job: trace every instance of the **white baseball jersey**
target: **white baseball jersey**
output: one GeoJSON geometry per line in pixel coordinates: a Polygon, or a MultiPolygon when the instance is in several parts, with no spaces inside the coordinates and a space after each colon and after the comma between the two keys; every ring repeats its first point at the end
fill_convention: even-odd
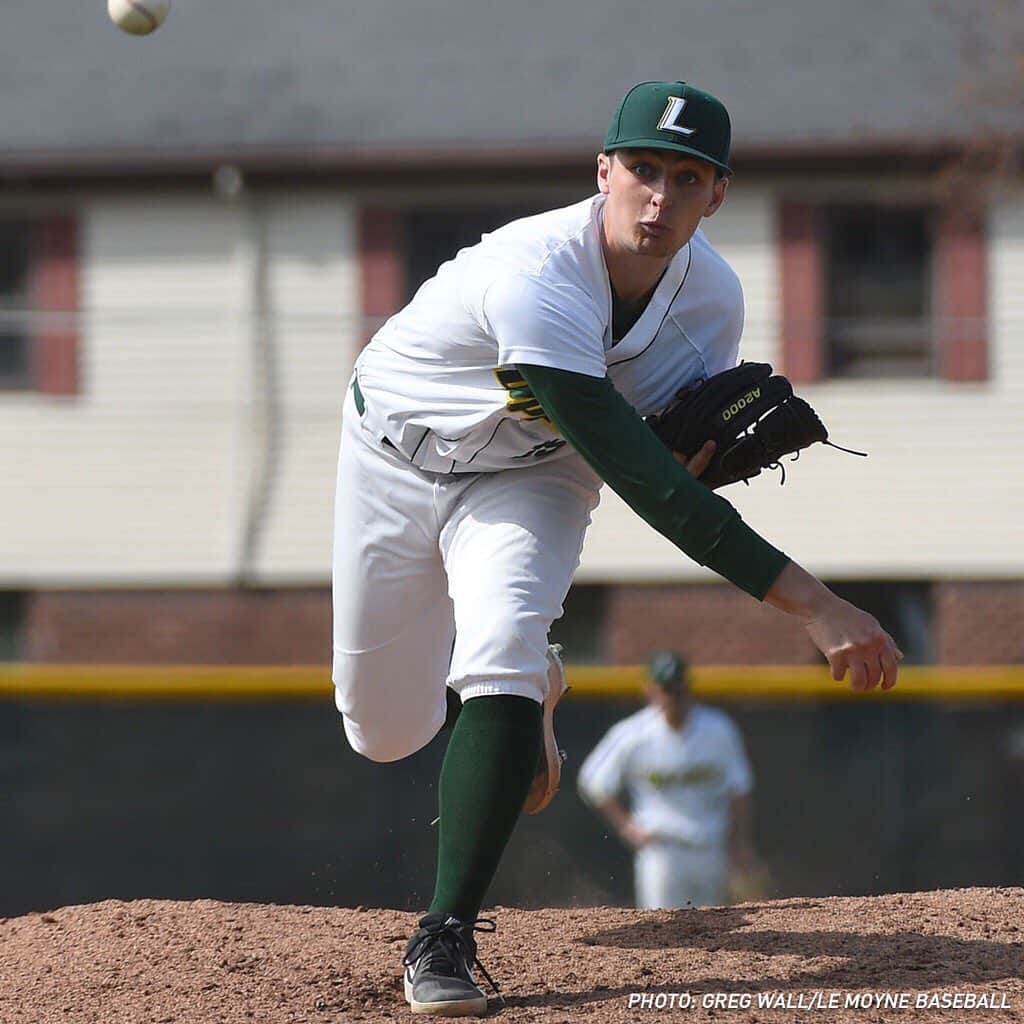
{"type": "Polygon", "coordinates": [[[365,427],[380,441],[386,438],[418,468],[445,473],[499,470],[566,456],[569,450],[513,370],[516,363],[540,365],[601,378],[606,376],[642,416],[653,414],[668,406],[679,387],[736,365],[743,315],[742,289],[734,272],[699,231],[673,258],[642,315],[624,337],[614,342],[611,336],[612,298],[601,242],[602,194],[568,207],[512,222],[460,252],[421,287],[410,304],[386,322],[359,357],[356,374],[366,400],[365,427]]]}
{"type": "Polygon", "coordinates": [[[672,260],[639,319],[615,344],[611,336],[612,300],[601,240],[602,195],[572,206],[511,223],[462,251],[419,290],[411,303],[385,324],[360,356],[345,407],[337,486],[334,564],[334,683],[352,748],[376,760],[397,760],[426,745],[445,719],[445,684],[467,699],[494,694],[519,695],[542,701],[547,689],[547,639],[575,573],[591,513],[598,504],[601,479],[552,427],[515,368],[517,363],[538,364],[603,378],[607,375],[641,415],[660,411],[682,385],[734,365],[742,323],[742,294],[736,277],[699,232],[672,260]]]}
{"type": "Polygon", "coordinates": [[[730,718],[719,710],[693,703],[680,731],[673,730],[660,710],[650,706],[614,725],[585,760],[579,772],[578,786],[585,799],[596,805],[627,794],[636,824],[659,840],[691,847],[722,849],[727,841],[730,819],[730,800],[752,791],[752,775],[739,732],[730,718]]]}

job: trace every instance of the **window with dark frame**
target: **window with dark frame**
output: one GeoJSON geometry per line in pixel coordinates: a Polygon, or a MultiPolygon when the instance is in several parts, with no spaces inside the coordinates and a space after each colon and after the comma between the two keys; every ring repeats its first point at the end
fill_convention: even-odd
{"type": "Polygon", "coordinates": [[[408,301],[423,283],[434,275],[441,264],[453,258],[460,249],[477,244],[484,233],[494,230],[513,220],[536,213],[548,208],[547,204],[508,205],[485,207],[424,207],[407,209],[403,215],[403,231],[405,239],[405,273],[408,301]]]}
{"type": "Polygon", "coordinates": [[[931,287],[933,259],[932,216],[929,208],[861,205],[834,205],[824,209],[825,306],[824,345],[825,375],[835,378],[887,378],[928,377],[937,374],[931,287]]]}
{"type": "Polygon", "coordinates": [[[0,590],[0,662],[9,662],[21,660],[25,655],[24,646],[25,622],[27,601],[24,592],[0,590]]]}
{"type": "Polygon", "coordinates": [[[30,285],[32,228],[26,220],[0,219],[0,390],[23,390],[33,387],[31,335],[28,314],[31,302],[30,285]]]}
{"type": "Polygon", "coordinates": [[[608,661],[607,640],[607,609],[608,587],[597,584],[573,584],[565,600],[563,616],[552,624],[549,638],[552,643],[563,644],[566,659],[576,664],[598,664],[608,661]]]}

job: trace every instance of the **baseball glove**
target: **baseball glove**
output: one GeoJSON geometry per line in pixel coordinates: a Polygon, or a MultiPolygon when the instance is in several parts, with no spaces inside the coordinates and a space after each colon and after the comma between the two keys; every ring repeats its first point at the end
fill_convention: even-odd
{"type": "MultiPolygon", "coordinates": [[[[690,459],[709,439],[716,442],[716,453],[700,478],[709,488],[716,489],[741,480],[746,482],[766,468],[782,468],[784,482],[785,472],[780,460],[787,454],[794,454],[818,441],[839,448],[828,440],[828,431],[809,403],[794,395],[789,379],[775,373],[767,363],[742,363],[738,366],[678,391],[674,404],[648,422],[657,435],[668,448],[690,459]]],[[[841,450],[860,455],[867,454],[845,449],[841,450]]]]}

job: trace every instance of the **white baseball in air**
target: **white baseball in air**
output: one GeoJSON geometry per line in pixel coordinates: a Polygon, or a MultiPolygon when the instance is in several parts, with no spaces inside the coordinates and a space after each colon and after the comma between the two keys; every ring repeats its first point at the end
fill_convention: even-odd
{"type": "Polygon", "coordinates": [[[156,30],[164,21],[169,13],[170,5],[169,0],[108,0],[107,7],[110,18],[121,30],[134,35],[147,35],[156,30]]]}

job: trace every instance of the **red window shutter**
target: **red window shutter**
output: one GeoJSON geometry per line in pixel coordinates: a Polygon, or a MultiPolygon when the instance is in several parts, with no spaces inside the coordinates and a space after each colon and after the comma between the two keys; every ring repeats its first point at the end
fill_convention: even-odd
{"type": "Polygon", "coordinates": [[[37,391],[53,395],[73,395],[79,392],[79,334],[77,316],[80,305],[78,221],[73,214],[61,213],[43,217],[35,227],[31,265],[32,283],[31,293],[33,309],[38,316],[38,326],[33,333],[33,350],[37,391]]]}
{"type": "Polygon", "coordinates": [[[358,227],[358,240],[361,269],[361,300],[365,329],[363,340],[364,345],[384,321],[402,307],[406,300],[406,276],[404,262],[404,237],[402,217],[399,209],[384,207],[365,207],[359,210],[358,227]]]}
{"type": "Polygon", "coordinates": [[[939,372],[944,379],[952,381],[984,381],[988,375],[987,330],[987,267],[984,219],[981,214],[952,211],[938,217],[934,248],[935,274],[935,297],[934,309],[939,372]]]}
{"type": "Polygon", "coordinates": [[[779,214],[779,232],[782,318],[781,329],[782,372],[795,383],[807,383],[820,380],[824,374],[825,259],[820,209],[813,204],[786,201],[781,204],[779,214]]]}

